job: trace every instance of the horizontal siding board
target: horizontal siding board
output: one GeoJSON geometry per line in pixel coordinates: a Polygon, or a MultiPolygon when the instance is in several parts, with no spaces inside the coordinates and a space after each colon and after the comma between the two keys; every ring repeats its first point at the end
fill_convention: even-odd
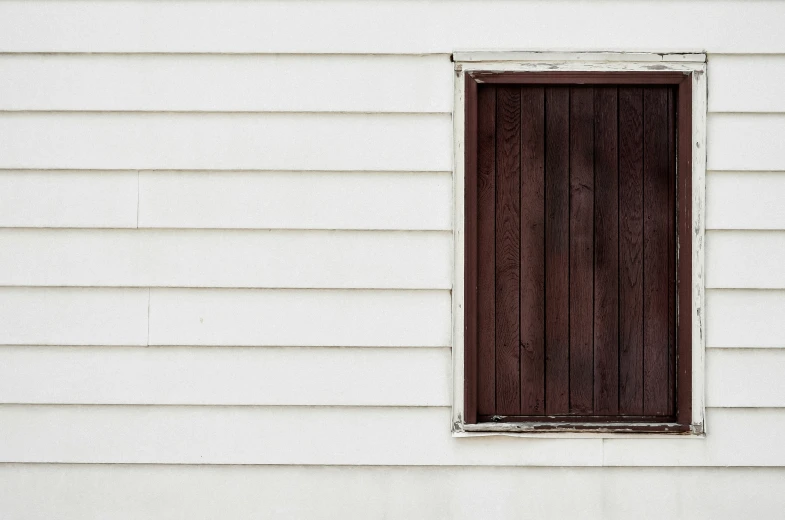
{"type": "Polygon", "coordinates": [[[92,286],[298,288],[384,288],[449,289],[451,284],[451,234],[447,232],[335,231],[165,230],[76,230],[0,229],[0,285],[21,286],[92,286]]]}
{"type": "Polygon", "coordinates": [[[319,348],[257,347],[216,348],[172,347],[60,347],[10,346],[0,348],[0,403],[80,404],[243,405],[447,406],[449,402],[450,364],[450,348],[359,348],[319,348]]]}
{"type": "Polygon", "coordinates": [[[756,349],[710,349],[707,356],[706,395],[708,406],[737,407],[785,407],[785,350],[777,349],[762,350],[756,349]]]}
{"type": "Polygon", "coordinates": [[[696,520],[732,520],[750,517],[767,518],[785,507],[782,486],[785,470],[777,468],[584,468],[392,467],[168,466],[0,464],[0,517],[34,520],[81,520],[95,518],[169,520],[173,518],[199,520],[229,517],[238,520],[252,520],[275,512],[275,518],[321,520],[365,518],[405,518],[413,520],[470,520],[486,517],[490,507],[497,518],[516,518],[524,510],[539,518],[581,518],[587,520],[618,520],[628,518],[688,518],[696,520]]]}
{"type": "Polygon", "coordinates": [[[448,408],[326,407],[157,407],[2,405],[0,409],[0,462],[171,463],[223,464],[390,465],[568,465],[581,466],[600,465],[602,439],[531,439],[524,441],[508,437],[457,439],[450,436],[450,413],[448,408]]]}
{"type": "Polygon", "coordinates": [[[785,409],[708,409],[709,434],[704,438],[523,439],[500,436],[464,439],[449,436],[449,408],[335,407],[238,407],[1,405],[0,410],[0,462],[212,464],[403,465],[593,466],[603,463],[608,466],[761,466],[780,467],[785,465],[785,453],[780,439],[785,424],[785,409]]]}
{"type": "Polygon", "coordinates": [[[141,172],[139,179],[139,226],[157,228],[244,228],[450,230],[452,209],[452,178],[449,172],[141,172]]]}
{"type": "Polygon", "coordinates": [[[427,56],[417,56],[199,55],[0,55],[0,110],[196,111],[415,112],[450,112],[452,108],[452,66],[448,54],[427,56]]]}
{"type": "Polygon", "coordinates": [[[710,71],[707,76],[709,93],[708,108],[709,112],[785,112],[785,99],[782,95],[781,85],[785,82],[785,55],[714,55],[710,57],[710,71]]]}
{"type": "Polygon", "coordinates": [[[654,509],[662,517],[722,520],[753,516],[768,517],[771,511],[781,510],[785,501],[780,491],[783,469],[721,468],[684,468],[676,470],[640,468],[474,468],[330,467],[213,467],[170,466],[22,465],[0,465],[0,476],[7,485],[2,490],[0,512],[12,518],[22,516],[31,520],[58,518],[69,520],[108,516],[121,520],[142,517],[152,520],[176,518],[206,519],[227,516],[240,520],[256,518],[272,510],[277,517],[318,519],[355,518],[358,510],[367,518],[397,518],[443,520],[468,520],[485,516],[490,506],[499,518],[515,517],[523,509],[543,518],[577,517],[589,520],[657,517],[648,513],[654,509]],[[406,500],[393,500],[389,497],[406,497],[406,500]]]}
{"type": "Polygon", "coordinates": [[[785,135],[785,114],[710,114],[707,121],[708,144],[707,157],[707,169],[714,170],[753,171],[785,170],[785,149],[781,145],[785,135]]]}
{"type": "MultiPolygon", "coordinates": [[[[448,347],[430,348],[216,347],[158,347],[150,348],[83,346],[0,346],[0,404],[104,404],[183,405],[448,406],[451,359],[448,347]]],[[[707,356],[707,400],[710,407],[785,407],[785,384],[780,376],[785,370],[785,350],[729,349],[710,349],[707,356]]]]}
{"type": "Polygon", "coordinates": [[[415,346],[438,347],[450,345],[451,307],[450,292],[445,290],[386,291],[382,290],[288,290],[204,289],[152,289],[150,307],[150,345],[300,346],[415,346]]]}
{"type": "Polygon", "coordinates": [[[68,2],[18,1],[0,4],[0,51],[27,52],[248,52],[277,53],[450,53],[457,49],[547,49],[620,50],[661,49],[684,50],[705,49],[711,52],[781,52],[785,49],[779,21],[785,18],[785,6],[769,2],[703,1],[669,2],[666,10],[659,1],[557,2],[542,0],[518,4],[502,0],[454,3],[388,0],[365,2],[311,0],[293,3],[284,0],[256,3],[237,1],[216,3],[148,2],[140,0],[120,3],[87,1],[68,2]],[[690,20],[695,22],[673,25],[672,20],[690,20]]]}
{"type": "Polygon", "coordinates": [[[707,347],[725,348],[736,347],[771,348],[785,348],[785,290],[727,290],[711,289],[706,292],[707,333],[706,337],[707,347]]]}
{"type": "Polygon", "coordinates": [[[711,172],[707,175],[706,214],[706,225],[708,229],[770,229],[785,230],[785,206],[782,202],[785,198],[785,172],[711,172]]]}
{"type": "Polygon", "coordinates": [[[143,345],[147,344],[148,322],[148,289],[127,289],[105,288],[101,289],[4,287],[0,289],[0,308],[2,312],[2,325],[0,329],[0,344],[70,345],[143,345]]]}
{"type": "Polygon", "coordinates": [[[102,518],[164,520],[179,519],[204,520],[228,517],[238,520],[252,520],[274,513],[277,519],[333,520],[337,518],[384,518],[420,520],[470,520],[487,517],[490,507],[497,518],[516,518],[524,510],[538,518],[579,518],[587,520],[618,520],[628,518],[688,518],[696,520],[732,520],[749,517],[767,518],[785,506],[781,490],[785,470],[777,468],[627,468],[391,467],[169,466],[0,464],[0,517],[33,520],[78,520],[102,518]]]}
{"type": "Polygon", "coordinates": [[[241,169],[450,171],[452,162],[452,125],[450,114],[419,114],[209,113],[138,113],[0,112],[0,168],[60,169],[241,169]]]}
{"type": "Polygon", "coordinates": [[[706,286],[710,288],[740,288],[781,289],[785,288],[785,231],[711,231],[706,234],[706,286]]]}
{"type": "Polygon", "coordinates": [[[0,227],[87,227],[136,228],[138,183],[137,172],[83,171],[0,171],[0,227]]]}
{"type": "Polygon", "coordinates": [[[782,432],[785,427],[785,410],[769,408],[753,409],[709,408],[706,415],[707,435],[703,438],[688,439],[676,437],[652,439],[630,439],[614,438],[604,439],[603,465],[608,466],[785,466],[785,450],[781,442],[782,432]]]}

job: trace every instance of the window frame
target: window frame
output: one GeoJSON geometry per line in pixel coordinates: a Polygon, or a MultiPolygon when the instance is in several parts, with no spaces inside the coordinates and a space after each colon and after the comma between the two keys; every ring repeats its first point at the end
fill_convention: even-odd
{"type": "Polygon", "coordinates": [[[705,359],[704,318],[704,218],[706,147],[706,56],[701,53],[676,54],[477,52],[457,52],[452,55],[455,63],[455,101],[454,108],[455,166],[454,185],[455,205],[455,244],[453,298],[453,383],[452,429],[454,437],[496,434],[545,437],[615,437],[629,435],[678,435],[701,436],[705,434],[704,389],[705,359]],[[566,423],[478,423],[465,413],[467,406],[476,411],[476,403],[471,402],[475,381],[465,377],[465,366],[476,362],[464,341],[466,328],[474,325],[465,320],[467,306],[474,305],[466,292],[467,265],[476,265],[476,258],[465,258],[466,240],[476,240],[476,223],[466,221],[466,172],[476,168],[476,153],[466,149],[476,144],[466,131],[476,126],[476,120],[465,122],[476,116],[476,83],[521,83],[523,79],[527,83],[599,84],[606,83],[642,82],[678,85],[681,112],[690,101],[693,108],[687,112],[689,132],[680,131],[679,149],[689,145],[692,156],[677,156],[678,170],[691,169],[691,177],[679,177],[679,190],[691,190],[691,204],[685,208],[692,218],[678,222],[678,249],[691,248],[691,262],[677,261],[679,279],[690,278],[689,284],[679,284],[678,333],[680,346],[689,340],[690,355],[683,358],[679,370],[679,390],[690,393],[689,400],[680,395],[679,402],[688,401],[688,405],[679,407],[678,422],[669,424],[591,423],[570,422],[566,423]]]}

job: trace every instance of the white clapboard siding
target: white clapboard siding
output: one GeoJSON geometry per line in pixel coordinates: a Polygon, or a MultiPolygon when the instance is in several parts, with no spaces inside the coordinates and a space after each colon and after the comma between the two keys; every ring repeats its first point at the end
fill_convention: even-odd
{"type": "Polygon", "coordinates": [[[785,350],[777,349],[760,350],[756,349],[710,349],[707,356],[707,373],[706,377],[707,387],[706,397],[708,406],[739,407],[785,407],[785,350]]]}
{"type": "Polygon", "coordinates": [[[449,348],[395,348],[199,347],[58,347],[10,346],[0,348],[0,403],[83,404],[252,405],[441,406],[448,406],[451,366],[449,348]]]}
{"type": "MultiPolygon", "coordinates": [[[[449,406],[450,353],[447,347],[438,348],[212,347],[98,347],[0,346],[0,403],[75,404],[222,405],[341,405],[364,406],[449,406]]],[[[785,350],[709,349],[707,357],[707,400],[710,407],[785,407],[785,354],[785,350]]]]}
{"type": "Polygon", "coordinates": [[[113,289],[0,287],[0,344],[70,345],[145,345],[147,341],[148,325],[148,289],[113,289]]]}
{"type": "Polygon", "coordinates": [[[785,6],[775,2],[708,1],[696,0],[663,3],[659,1],[554,2],[546,0],[513,2],[503,0],[464,2],[423,2],[415,0],[382,0],[371,2],[338,1],[192,2],[165,1],[152,3],[142,0],[123,2],[56,2],[19,0],[0,3],[0,51],[81,52],[252,52],[275,53],[442,53],[471,49],[690,50],[705,49],[711,52],[783,52],[785,45],[781,37],[781,20],[785,18],[785,6]]]}
{"type": "Polygon", "coordinates": [[[707,411],[708,436],[701,438],[670,437],[662,438],[557,438],[543,439],[494,436],[475,438],[452,438],[449,432],[450,412],[448,408],[412,407],[206,407],[196,406],[0,405],[0,462],[33,462],[239,464],[372,465],[476,465],[591,466],[785,466],[782,432],[785,427],[785,409],[712,408],[707,411]]]}
{"type": "Polygon", "coordinates": [[[609,438],[604,440],[603,464],[610,466],[785,466],[785,447],[782,442],[782,433],[785,428],[785,409],[771,408],[709,408],[706,415],[707,435],[703,438],[683,438],[675,437],[651,439],[621,438],[609,438]]]}
{"type": "Polygon", "coordinates": [[[452,65],[448,55],[414,56],[203,55],[36,55],[0,55],[0,110],[222,111],[391,112],[450,112],[452,108],[452,65]]]}
{"type": "Polygon", "coordinates": [[[249,228],[450,230],[452,218],[452,178],[449,172],[156,172],[140,172],[139,183],[139,227],[194,228],[249,228]]]}
{"type": "Polygon", "coordinates": [[[223,289],[152,289],[150,305],[150,345],[320,346],[449,346],[451,339],[451,293],[446,290],[387,291],[383,290],[263,290],[223,289]]]}
{"type": "Polygon", "coordinates": [[[708,169],[713,170],[756,171],[785,170],[785,147],[781,146],[785,139],[785,114],[710,114],[707,121],[708,143],[708,169]]]}
{"type": "Polygon", "coordinates": [[[785,347],[785,290],[729,290],[711,289],[706,292],[707,331],[706,336],[707,346],[721,348],[725,347],[780,348],[785,347]]]}
{"type": "Polygon", "coordinates": [[[142,113],[0,112],[0,168],[125,169],[224,169],[449,171],[452,164],[452,122],[449,114],[243,113],[142,113]]]}
{"type": "Polygon", "coordinates": [[[782,94],[782,85],[785,81],[785,55],[714,55],[710,57],[709,73],[707,77],[710,95],[708,99],[708,109],[712,112],[785,112],[785,98],[782,94]]]}
{"type": "Polygon", "coordinates": [[[138,174],[134,171],[0,171],[0,227],[98,227],[129,228],[136,227],[137,211],[138,174]]]}
{"type": "Polygon", "coordinates": [[[706,288],[746,288],[779,289],[785,288],[785,231],[711,231],[706,234],[706,249],[705,253],[706,271],[706,288]]]}
{"type": "Polygon", "coordinates": [[[338,407],[257,407],[0,405],[0,462],[170,463],[229,464],[382,465],[523,465],[583,466],[600,465],[602,457],[602,439],[519,439],[507,437],[453,438],[450,434],[450,413],[448,408],[338,407]]]}
{"type": "Polygon", "coordinates": [[[740,518],[768,518],[785,507],[782,489],[785,469],[721,468],[628,468],[400,467],[171,466],[0,464],[0,516],[7,518],[77,520],[107,518],[126,520],[216,519],[253,520],[266,517],[290,520],[380,519],[437,520],[473,520],[487,517],[491,510],[495,518],[524,518],[604,520],[651,519],[736,520],[740,518]]]}
{"type": "Polygon", "coordinates": [[[706,224],[708,229],[772,229],[785,230],[785,172],[710,172],[707,176],[706,215],[706,224]]]}
{"type": "Polygon", "coordinates": [[[435,231],[329,231],[277,230],[103,230],[2,229],[0,235],[0,285],[23,286],[96,286],[326,288],[404,288],[449,289],[451,284],[451,233],[435,231]]]}

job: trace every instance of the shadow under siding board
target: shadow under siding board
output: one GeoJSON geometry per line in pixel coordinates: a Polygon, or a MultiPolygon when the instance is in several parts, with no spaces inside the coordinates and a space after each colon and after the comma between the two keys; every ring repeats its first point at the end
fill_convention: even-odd
{"type": "Polygon", "coordinates": [[[150,345],[281,346],[408,346],[443,347],[450,345],[451,299],[449,290],[318,290],[296,289],[169,289],[153,288],[150,294],[150,345]]]}
{"type": "Polygon", "coordinates": [[[785,171],[785,149],[781,146],[782,138],[785,134],[785,114],[780,113],[768,114],[750,114],[736,113],[732,114],[717,113],[707,115],[707,134],[710,138],[710,144],[707,149],[707,170],[724,171],[785,171]]]}
{"type": "Polygon", "coordinates": [[[785,204],[781,204],[785,196],[785,171],[759,172],[729,171],[710,171],[706,177],[706,230],[734,229],[765,230],[785,230],[785,204]]]}
{"type": "Polygon", "coordinates": [[[0,227],[91,228],[135,228],[137,224],[138,175],[136,171],[94,171],[0,170],[0,227]]]}
{"type": "Polygon", "coordinates": [[[448,231],[321,231],[299,230],[98,230],[0,229],[0,285],[31,286],[93,286],[291,288],[448,289],[451,285],[450,257],[452,250],[452,237],[448,231]]]}
{"type": "Polygon", "coordinates": [[[139,227],[162,228],[293,229],[370,230],[452,230],[452,213],[453,189],[451,172],[413,172],[343,171],[327,172],[291,171],[141,171],[139,178],[139,227]]]}
{"type": "Polygon", "coordinates": [[[478,439],[458,439],[449,435],[450,411],[448,407],[287,406],[78,406],[0,405],[0,462],[57,462],[151,464],[215,464],[453,466],[493,465],[504,466],[600,466],[602,459],[602,439],[523,439],[497,436],[478,439]]]}
{"type": "Polygon", "coordinates": [[[0,287],[0,306],[3,310],[3,325],[0,329],[0,344],[11,345],[147,345],[148,333],[148,314],[149,290],[145,288],[100,288],[0,287]]]}
{"type": "Polygon", "coordinates": [[[706,347],[711,348],[785,348],[785,290],[723,289],[707,289],[706,294],[706,347]]]}
{"type": "Polygon", "coordinates": [[[40,1],[0,3],[0,48],[7,52],[93,52],[220,53],[339,53],[406,54],[451,53],[458,49],[582,49],[626,52],[630,49],[708,49],[714,53],[785,53],[779,20],[785,19],[785,7],[776,2],[707,2],[699,0],[677,1],[663,10],[661,2],[554,2],[543,0],[514,3],[506,1],[482,1],[457,4],[446,2],[401,2],[397,0],[358,3],[315,0],[294,2],[288,1],[197,3],[158,2],[94,3],[47,2],[40,1]],[[674,25],[673,20],[697,21],[674,25]]]}
{"type": "Polygon", "coordinates": [[[317,347],[206,347],[180,346],[175,347],[69,346],[0,346],[0,403],[25,404],[209,405],[340,406],[447,406],[449,402],[450,367],[450,347],[429,348],[317,347]]]}
{"type": "Polygon", "coordinates": [[[450,114],[250,113],[136,113],[103,112],[99,113],[43,112],[0,112],[0,135],[6,136],[0,143],[0,168],[121,169],[227,170],[246,169],[287,170],[311,170],[450,171],[452,167],[452,123],[450,114]]]}
{"type": "Polygon", "coordinates": [[[0,54],[0,110],[76,111],[321,112],[434,112],[449,113],[452,108],[452,64],[447,54],[424,56],[378,55],[292,55],[164,54],[0,54]]]}

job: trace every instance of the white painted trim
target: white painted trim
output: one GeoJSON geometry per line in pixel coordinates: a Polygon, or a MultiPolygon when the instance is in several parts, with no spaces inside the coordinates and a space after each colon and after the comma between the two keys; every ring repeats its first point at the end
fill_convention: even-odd
{"type": "Polygon", "coordinates": [[[522,64],[542,61],[550,63],[557,62],[583,62],[587,61],[604,62],[683,62],[706,63],[706,54],[701,52],[668,53],[620,52],[552,52],[522,51],[457,51],[452,54],[454,62],[517,62],[522,64]]]}
{"type": "MultiPolygon", "coordinates": [[[[693,275],[692,330],[692,400],[693,416],[691,433],[680,437],[701,437],[705,435],[705,300],[704,250],[707,88],[705,54],[699,53],[684,54],[604,53],[457,52],[453,55],[455,63],[454,91],[455,99],[453,116],[455,145],[454,152],[454,167],[455,241],[453,297],[453,383],[452,432],[455,437],[502,435],[526,437],[587,438],[625,437],[631,434],[603,432],[517,432],[508,425],[468,426],[463,422],[464,348],[464,141],[464,79],[467,71],[680,71],[693,72],[693,170],[693,236],[692,269],[693,275]]],[[[657,433],[649,434],[635,433],[636,437],[657,437],[674,435],[657,433]]]]}

